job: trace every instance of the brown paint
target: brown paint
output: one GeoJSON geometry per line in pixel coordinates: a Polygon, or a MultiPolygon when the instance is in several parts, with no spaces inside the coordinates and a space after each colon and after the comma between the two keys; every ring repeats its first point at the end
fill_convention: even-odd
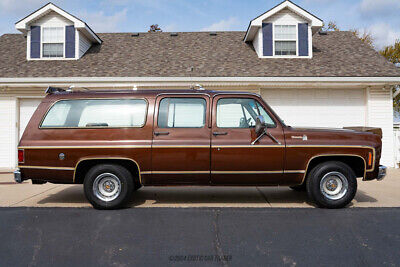
{"type": "Polygon", "coordinates": [[[62,168],[75,168],[78,162],[93,158],[131,159],[139,165],[143,185],[295,185],[303,182],[309,163],[317,157],[327,157],[335,155],[356,157],[368,163],[368,153],[373,152],[373,166],[367,166],[364,179],[371,180],[377,177],[382,144],[379,136],[374,134],[347,130],[323,129],[299,129],[286,126],[262,99],[259,95],[248,93],[183,90],[147,90],[137,91],[79,92],[48,95],[39,106],[30,121],[22,137],[19,147],[25,149],[25,162],[20,164],[22,176],[26,179],[42,180],[51,182],[68,183],[74,182],[74,170],[63,170],[62,168]],[[57,101],[64,99],[144,99],[148,100],[148,108],[146,121],[143,127],[135,128],[97,128],[93,129],[77,128],[54,128],[50,129],[40,128],[40,123],[50,107],[57,101]],[[278,126],[267,130],[279,143],[266,136],[254,145],[250,145],[257,137],[254,129],[244,129],[218,128],[216,124],[216,104],[218,99],[225,98],[253,98],[261,104],[278,126]],[[207,103],[206,125],[202,128],[176,128],[160,129],[157,123],[159,101],[164,97],[197,97],[205,99],[207,103]],[[154,135],[155,132],[169,132],[169,135],[154,135]],[[58,159],[60,152],[65,154],[65,160],[58,159]],[[215,136],[213,132],[223,132],[227,134],[215,136]],[[307,136],[307,140],[303,140],[302,136],[307,136]],[[35,168],[23,168],[29,166],[35,168]]]}

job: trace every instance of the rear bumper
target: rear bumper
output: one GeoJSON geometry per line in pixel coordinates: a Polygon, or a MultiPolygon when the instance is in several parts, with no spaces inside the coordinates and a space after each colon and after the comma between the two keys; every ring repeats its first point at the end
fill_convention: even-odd
{"type": "Polygon", "coordinates": [[[387,167],[385,166],[381,166],[383,165],[379,166],[379,170],[377,180],[380,181],[384,179],[386,177],[387,173],[387,167]]]}
{"type": "Polygon", "coordinates": [[[18,168],[15,172],[14,170],[14,178],[15,182],[19,183],[23,183],[21,182],[23,181],[21,173],[19,169],[18,168]]]}

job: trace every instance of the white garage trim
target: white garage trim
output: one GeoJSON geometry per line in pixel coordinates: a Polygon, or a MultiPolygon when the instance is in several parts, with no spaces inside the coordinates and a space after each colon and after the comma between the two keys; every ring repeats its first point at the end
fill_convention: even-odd
{"type": "Polygon", "coordinates": [[[17,123],[18,119],[17,109],[18,105],[17,98],[11,97],[1,97],[0,100],[0,164],[0,171],[8,171],[13,169],[16,167],[17,155],[16,150],[18,139],[17,123]]]}

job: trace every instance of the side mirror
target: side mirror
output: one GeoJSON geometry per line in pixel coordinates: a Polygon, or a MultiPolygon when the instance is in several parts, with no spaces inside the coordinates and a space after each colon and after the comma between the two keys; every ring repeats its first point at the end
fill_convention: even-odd
{"type": "Polygon", "coordinates": [[[257,116],[256,120],[255,131],[257,135],[258,136],[262,135],[264,133],[267,126],[266,125],[265,120],[263,116],[259,115],[260,116],[257,116]]]}

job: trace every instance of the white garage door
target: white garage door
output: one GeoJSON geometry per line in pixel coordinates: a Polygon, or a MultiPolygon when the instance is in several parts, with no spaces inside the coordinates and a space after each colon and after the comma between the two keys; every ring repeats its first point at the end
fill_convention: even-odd
{"type": "Polygon", "coordinates": [[[20,99],[19,103],[20,107],[19,114],[19,139],[21,139],[23,133],[30,119],[38,106],[41,102],[41,99],[20,99]]]}
{"type": "Polygon", "coordinates": [[[332,127],[341,128],[345,126],[364,126],[366,123],[366,98],[364,89],[273,89],[262,89],[261,94],[264,99],[288,125],[293,126],[328,127],[332,127]]]}

